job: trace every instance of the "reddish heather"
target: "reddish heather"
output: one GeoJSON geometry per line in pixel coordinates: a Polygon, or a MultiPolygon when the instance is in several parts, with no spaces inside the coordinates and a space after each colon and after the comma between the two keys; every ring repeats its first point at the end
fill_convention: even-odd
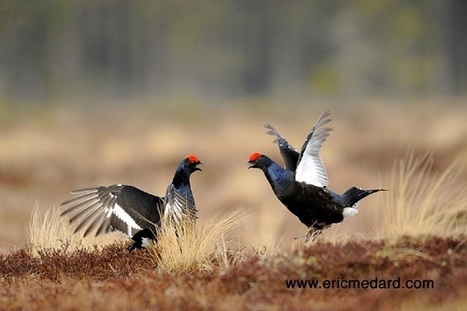
{"type": "Polygon", "coordinates": [[[248,259],[222,270],[215,261],[213,272],[177,274],[159,271],[155,265],[153,254],[148,251],[128,253],[123,245],[111,245],[104,248],[77,252],[68,256],[55,251],[41,253],[39,258],[33,258],[24,249],[0,257],[0,275],[2,282],[0,289],[0,309],[77,309],[110,310],[115,309],[136,310],[157,308],[162,309],[237,309],[253,309],[257,308],[297,310],[311,309],[316,310],[390,310],[401,307],[444,306],[460,307],[467,292],[466,244],[465,238],[453,239],[430,238],[423,241],[403,240],[393,246],[381,241],[350,242],[340,245],[319,242],[281,255],[269,256],[259,253],[248,255],[248,259]],[[318,288],[291,288],[287,288],[286,280],[317,280],[318,288]],[[342,288],[353,282],[369,287],[376,285],[389,288],[342,288]],[[420,286],[425,288],[392,288],[396,284],[420,286]],[[388,286],[387,280],[400,280],[388,286]]]}

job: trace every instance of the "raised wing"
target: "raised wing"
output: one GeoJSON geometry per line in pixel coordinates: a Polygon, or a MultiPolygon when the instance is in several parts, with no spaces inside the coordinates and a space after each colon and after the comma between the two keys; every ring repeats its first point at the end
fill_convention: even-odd
{"type": "Polygon", "coordinates": [[[329,135],[332,129],[328,127],[323,128],[327,123],[331,122],[329,110],[320,115],[316,123],[307,137],[303,145],[301,150],[295,177],[296,181],[302,182],[319,187],[326,187],[329,183],[326,171],[319,154],[322,145],[329,135]]]}
{"type": "Polygon", "coordinates": [[[62,203],[64,210],[61,214],[63,216],[68,216],[70,223],[78,223],[75,232],[85,229],[84,236],[95,230],[95,236],[117,230],[131,236],[141,229],[151,227],[158,223],[160,219],[160,212],[163,208],[164,202],[162,198],[147,193],[132,186],[117,184],[107,187],[103,186],[94,188],[89,188],[73,191],[72,193],[75,197],[62,203]]]}
{"type": "Polygon", "coordinates": [[[189,219],[196,219],[196,215],[197,211],[195,205],[194,199],[191,193],[191,190],[183,191],[177,190],[173,184],[170,184],[167,189],[165,198],[166,202],[164,213],[164,215],[170,215],[177,224],[180,224],[180,221],[186,217],[189,219]],[[187,195],[182,194],[187,192],[187,195]]]}
{"type": "Polygon", "coordinates": [[[294,147],[290,145],[286,139],[282,137],[278,131],[272,126],[267,124],[263,126],[268,130],[267,134],[277,137],[272,143],[277,143],[282,157],[284,161],[285,167],[287,170],[295,172],[300,154],[294,147]]]}

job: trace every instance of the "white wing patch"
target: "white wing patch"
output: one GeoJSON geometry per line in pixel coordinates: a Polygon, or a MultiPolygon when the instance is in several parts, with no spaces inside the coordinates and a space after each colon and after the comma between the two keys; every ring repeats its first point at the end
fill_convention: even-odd
{"type": "Polygon", "coordinates": [[[142,229],[126,211],[120,206],[116,203],[115,204],[112,208],[106,208],[106,213],[108,218],[111,217],[112,212],[117,218],[118,218],[122,220],[128,226],[126,234],[127,234],[132,237],[133,233],[133,229],[140,230],[142,229]]]}
{"type": "Polygon", "coordinates": [[[174,186],[173,184],[170,184],[167,190],[165,198],[166,201],[164,213],[164,217],[172,217],[172,218],[178,226],[182,219],[187,216],[191,216],[195,217],[195,208],[193,203],[188,202],[187,198],[180,193],[174,186]]]}
{"type": "Polygon", "coordinates": [[[178,225],[180,220],[182,216],[182,209],[180,203],[181,202],[179,202],[175,200],[171,202],[166,204],[165,208],[164,217],[169,217],[169,216],[173,217],[173,218],[177,225],[178,225]]]}
{"type": "Polygon", "coordinates": [[[75,232],[85,229],[84,236],[95,230],[96,236],[114,230],[119,230],[131,236],[134,231],[142,229],[135,221],[121,206],[117,204],[117,196],[112,192],[118,192],[125,186],[121,184],[118,184],[107,187],[87,188],[71,192],[76,196],[62,203],[64,210],[61,215],[70,215],[69,219],[70,223],[76,223],[75,232]],[[121,221],[118,228],[112,226],[112,215],[121,221]]]}
{"type": "Polygon", "coordinates": [[[328,111],[321,114],[318,120],[308,136],[304,146],[302,148],[301,154],[297,168],[295,177],[296,181],[301,182],[319,187],[325,187],[329,184],[327,174],[319,154],[322,145],[329,135],[332,130],[331,128],[322,128],[322,126],[330,122],[328,111]]]}
{"type": "Polygon", "coordinates": [[[187,204],[186,199],[183,199],[175,188],[173,188],[171,193],[172,195],[168,200],[165,207],[164,217],[172,217],[172,218],[178,226],[183,216],[183,211],[185,208],[187,204]]]}

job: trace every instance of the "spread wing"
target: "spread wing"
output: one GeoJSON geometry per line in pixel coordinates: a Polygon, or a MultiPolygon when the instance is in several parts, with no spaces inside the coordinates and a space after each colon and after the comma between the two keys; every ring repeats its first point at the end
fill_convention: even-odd
{"type": "Polygon", "coordinates": [[[268,130],[267,134],[277,137],[272,143],[277,143],[282,157],[284,161],[285,168],[290,171],[295,171],[297,166],[298,160],[300,155],[296,149],[288,143],[288,141],[283,137],[280,134],[273,126],[267,124],[263,126],[268,130]]]}
{"type": "Polygon", "coordinates": [[[329,183],[326,171],[319,154],[322,145],[329,135],[332,129],[328,127],[322,127],[332,121],[329,117],[330,113],[327,111],[320,115],[316,123],[307,137],[303,145],[301,150],[295,177],[296,181],[303,182],[319,187],[326,187],[329,183]]]}
{"type": "Polygon", "coordinates": [[[167,189],[165,198],[166,202],[164,213],[164,215],[171,215],[178,225],[182,219],[185,219],[185,217],[189,217],[189,219],[196,219],[196,215],[197,211],[195,205],[194,199],[192,193],[191,195],[191,190],[183,191],[177,190],[173,184],[170,184],[167,189]],[[183,195],[182,192],[187,193],[187,195],[183,195]]]}
{"type": "Polygon", "coordinates": [[[139,230],[153,226],[159,222],[160,218],[160,212],[163,208],[164,204],[163,198],[152,195],[129,185],[116,184],[108,187],[103,186],[94,188],[89,188],[73,191],[74,197],[66,201],[61,204],[64,210],[61,214],[63,216],[68,216],[70,223],[78,223],[75,232],[85,229],[84,236],[95,230],[95,235],[104,234],[114,230],[120,231],[130,236],[135,234],[139,230]]]}

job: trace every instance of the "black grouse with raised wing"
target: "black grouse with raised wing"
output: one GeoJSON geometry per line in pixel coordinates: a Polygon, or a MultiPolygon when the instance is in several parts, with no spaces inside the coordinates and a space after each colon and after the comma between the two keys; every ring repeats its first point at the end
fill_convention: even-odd
{"type": "Polygon", "coordinates": [[[149,241],[156,239],[155,228],[160,225],[161,217],[170,214],[177,223],[185,216],[195,219],[197,210],[190,184],[190,174],[201,169],[197,166],[203,163],[194,155],[188,155],[177,167],[173,180],[168,186],[164,197],[159,197],[145,192],[133,186],[120,184],[81,189],[72,192],[74,197],[62,203],[64,210],[60,215],[69,217],[70,223],[78,223],[75,232],[85,229],[84,236],[95,230],[95,236],[117,230],[126,234],[133,239],[133,243],[129,248],[130,250],[145,247],[149,241]]]}
{"type": "Polygon", "coordinates": [[[344,219],[357,213],[357,202],[371,194],[385,189],[364,190],[353,186],[341,195],[327,189],[328,179],[326,171],[319,154],[322,145],[333,129],[323,126],[331,121],[328,111],[320,115],[317,122],[308,135],[301,149],[300,153],[294,148],[270,125],[264,125],[269,130],[268,134],[275,135],[278,146],[285,163],[285,169],[280,166],[267,156],[256,152],[249,156],[249,168],[258,168],[263,171],[277,198],[304,224],[308,227],[307,240],[316,238],[324,229],[335,223],[339,223],[344,219]]]}

